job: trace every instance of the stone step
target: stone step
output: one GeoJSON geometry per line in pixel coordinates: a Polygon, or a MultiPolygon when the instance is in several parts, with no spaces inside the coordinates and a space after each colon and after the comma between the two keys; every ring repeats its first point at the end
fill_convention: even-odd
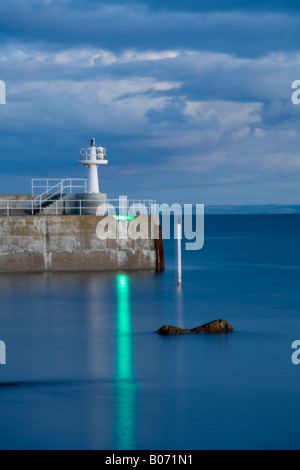
{"type": "Polygon", "coordinates": [[[47,205],[48,206],[44,208],[37,214],[40,215],[63,215],[64,213],[64,202],[65,200],[64,195],[62,198],[54,200],[47,205]]]}

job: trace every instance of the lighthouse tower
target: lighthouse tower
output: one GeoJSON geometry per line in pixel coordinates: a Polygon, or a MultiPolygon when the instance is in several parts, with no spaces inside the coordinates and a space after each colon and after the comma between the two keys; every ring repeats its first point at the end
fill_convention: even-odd
{"type": "Polygon", "coordinates": [[[90,147],[86,148],[80,148],[80,159],[79,163],[84,165],[84,166],[89,168],[88,185],[88,193],[93,194],[99,194],[98,167],[100,165],[108,164],[108,160],[106,160],[106,148],[102,147],[96,147],[94,138],[92,138],[90,143],[90,147]]]}

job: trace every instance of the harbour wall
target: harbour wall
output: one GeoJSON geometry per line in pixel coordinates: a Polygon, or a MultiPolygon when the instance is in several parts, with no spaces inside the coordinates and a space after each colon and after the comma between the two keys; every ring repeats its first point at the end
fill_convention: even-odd
{"type": "Polygon", "coordinates": [[[110,215],[102,217],[94,215],[85,215],[29,216],[6,216],[0,217],[0,272],[27,272],[66,271],[147,270],[160,271],[164,270],[163,253],[163,248],[158,216],[139,215],[135,221],[140,223],[137,240],[130,238],[124,239],[124,228],[127,232],[130,222],[126,221],[119,222],[110,215]],[[107,239],[99,239],[96,232],[98,224],[102,221],[102,225],[109,221],[108,228],[112,233],[107,232],[107,239]],[[152,234],[160,232],[160,238],[154,239],[152,234]]]}

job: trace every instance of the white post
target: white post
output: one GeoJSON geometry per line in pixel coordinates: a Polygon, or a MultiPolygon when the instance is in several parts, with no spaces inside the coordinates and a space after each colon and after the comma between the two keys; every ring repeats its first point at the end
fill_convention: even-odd
{"type": "Polygon", "coordinates": [[[178,285],[181,285],[182,283],[182,277],[181,273],[182,269],[181,250],[182,229],[181,219],[179,217],[177,227],[177,237],[178,255],[178,285]]]}

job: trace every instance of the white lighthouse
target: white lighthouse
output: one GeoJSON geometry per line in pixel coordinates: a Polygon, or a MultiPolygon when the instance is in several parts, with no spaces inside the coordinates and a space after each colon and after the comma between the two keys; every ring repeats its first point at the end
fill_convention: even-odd
{"type": "Polygon", "coordinates": [[[96,147],[94,138],[92,138],[90,143],[90,147],[80,149],[80,159],[79,163],[84,165],[84,166],[89,168],[88,185],[88,193],[93,194],[99,194],[98,167],[100,165],[107,164],[109,160],[106,160],[106,148],[102,147],[96,147]]]}

